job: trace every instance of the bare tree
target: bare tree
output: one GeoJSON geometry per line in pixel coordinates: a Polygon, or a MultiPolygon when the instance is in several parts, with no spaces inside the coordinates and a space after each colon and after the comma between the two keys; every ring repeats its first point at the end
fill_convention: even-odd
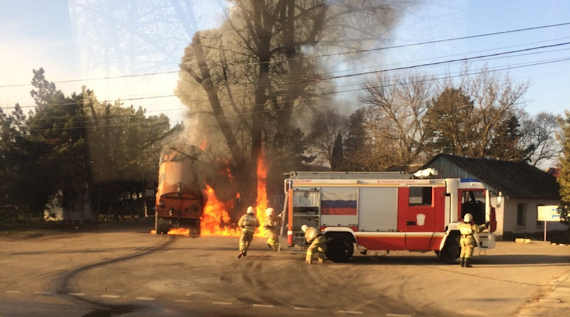
{"type": "Polygon", "coordinates": [[[532,117],[525,112],[521,112],[521,146],[530,150],[528,154],[527,159],[532,166],[537,166],[555,159],[560,154],[560,147],[556,139],[556,135],[560,133],[560,124],[559,126],[560,117],[550,113],[540,113],[532,117]]]}
{"type": "Polygon", "coordinates": [[[425,148],[425,132],[423,118],[428,108],[428,102],[434,90],[434,83],[426,76],[413,74],[406,77],[379,77],[374,81],[368,81],[365,85],[366,93],[360,100],[369,107],[367,125],[367,129],[370,134],[372,144],[370,145],[377,155],[384,157],[384,167],[397,166],[406,166],[421,161],[425,148]]]}
{"type": "MultiPolygon", "coordinates": [[[[471,145],[471,151],[469,155],[475,157],[484,157],[488,156],[491,144],[498,127],[514,113],[518,111],[522,103],[522,99],[528,88],[528,83],[515,84],[508,75],[501,79],[496,76],[485,67],[478,75],[470,77],[468,68],[466,68],[459,87],[473,100],[475,109],[476,123],[474,127],[476,130],[476,143],[471,145]]],[[[448,81],[444,85],[453,87],[453,84],[448,81]]]]}
{"type": "MultiPolygon", "coordinates": [[[[218,132],[213,134],[220,136],[235,163],[247,159],[255,165],[263,144],[270,150],[273,146],[276,155],[286,155],[293,150],[303,152],[305,140],[301,137],[300,124],[307,122],[294,117],[296,112],[306,117],[308,112],[315,112],[319,92],[330,85],[322,81],[324,73],[319,60],[310,56],[316,51],[323,51],[340,41],[342,36],[349,34],[384,32],[396,22],[395,9],[385,0],[344,0],[338,1],[316,0],[245,0],[241,1],[230,1],[230,9],[225,21],[219,29],[197,33],[182,60],[180,78],[177,93],[185,104],[192,108],[190,112],[203,114],[207,126],[218,125],[218,132]]],[[[298,152],[282,160],[305,159],[298,152]]],[[[195,126],[202,126],[205,122],[197,122],[195,126]]]]}

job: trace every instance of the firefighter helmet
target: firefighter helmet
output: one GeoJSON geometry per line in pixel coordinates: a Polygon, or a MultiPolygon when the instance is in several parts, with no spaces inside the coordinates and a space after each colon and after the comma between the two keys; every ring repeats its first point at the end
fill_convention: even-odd
{"type": "Polygon", "coordinates": [[[464,216],[464,219],[463,219],[465,223],[469,223],[473,221],[473,217],[470,213],[466,213],[464,216]]]}
{"type": "Polygon", "coordinates": [[[247,212],[245,213],[250,214],[254,214],[254,210],[252,206],[250,206],[247,208],[247,212]]]}
{"type": "Polygon", "coordinates": [[[305,225],[302,225],[301,229],[304,234],[308,228],[308,226],[304,224],[305,225]]]}
{"type": "Polygon", "coordinates": [[[308,243],[310,243],[316,238],[319,233],[316,228],[312,227],[310,227],[306,229],[305,234],[305,238],[308,243]]]}
{"type": "Polygon", "coordinates": [[[274,212],[274,209],[272,208],[268,208],[264,211],[266,212],[266,216],[269,217],[273,216],[274,212]]]}

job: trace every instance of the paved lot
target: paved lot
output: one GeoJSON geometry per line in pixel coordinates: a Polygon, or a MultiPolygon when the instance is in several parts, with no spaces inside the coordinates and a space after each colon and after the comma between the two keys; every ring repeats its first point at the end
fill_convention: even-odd
{"type": "Polygon", "coordinates": [[[554,246],[540,242],[524,245],[505,242],[498,243],[497,248],[477,256],[472,269],[463,269],[456,265],[445,265],[438,262],[432,253],[395,252],[356,257],[352,263],[306,266],[301,253],[289,250],[277,254],[265,249],[263,241],[256,239],[247,258],[236,260],[237,239],[220,237],[196,238],[156,236],[140,232],[72,233],[49,235],[0,235],[0,316],[268,316],[310,315],[421,316],[556,316],[568,311],[570,300],[570,246],[554,246]]]}

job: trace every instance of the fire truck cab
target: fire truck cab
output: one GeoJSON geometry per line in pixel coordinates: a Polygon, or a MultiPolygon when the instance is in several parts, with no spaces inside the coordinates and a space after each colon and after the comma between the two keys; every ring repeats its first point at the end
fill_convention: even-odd
{"type": "Polygon", "coordinates": [[[492,233],[496,226],[494,210],[490,204],[489,192],[482,183],[474,179],[443,178],[435,179],[416,179],[411,175],[398,172],[374,173],[348,172],[291,172],[284,182],[288,216],[288,246],[304,245],[304,237],[301,229],[302,225],[317,227],[327,238],[327,257],[336,262],[347,261],[353,256],[355,246],[364,254],[369,250],[393,250],[434,251],[442,261],[451,263],[455,262],[460,253],[458,225],[466,213],[471,213],[477,224],[491,223],[489,231],[478,234],[478,248],[494,248],[494,238],[492,233]]]}

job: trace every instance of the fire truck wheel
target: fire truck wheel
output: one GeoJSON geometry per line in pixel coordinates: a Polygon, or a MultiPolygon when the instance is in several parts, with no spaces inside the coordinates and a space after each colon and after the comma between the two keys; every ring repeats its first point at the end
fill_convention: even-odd
{"type": "Polygon", "coordinates": [[[459,236],[457,235],[449,236],[442,251],[437,255],[442,262],[450,264],[455,264],[458,257],[459,257],[460,253],[459,236]]]}
{"type": "Polygon", "coordinates": [[[327,247],[326,254],[327,258],[335,262],[344,262],[348,261],[352,257],[354,250],[353,242],[346,237],[331,237],[327,242],[327,247]]]}
{"type": "Polygon", "coordinates": [[[157,222],[157,226],[156,230],[157,234],[161,234],[163,233],[165,234],[169,232],[170,226],[169,222],[165,219],[161,218],[158,218],[157,222]]]}

